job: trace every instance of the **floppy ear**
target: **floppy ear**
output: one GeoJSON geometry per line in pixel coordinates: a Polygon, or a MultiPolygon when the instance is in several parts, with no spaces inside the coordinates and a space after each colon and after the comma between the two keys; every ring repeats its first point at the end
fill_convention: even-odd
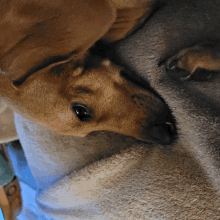
{"type": "MultiPolygon", "coordinates": [[[[55,58],[62,56],[77,55],[87,50],[97,41],[105,35],[116,19],[116,10],[111,1],[109,0],[55,0],[47,2],[43,0],[37,1],[30,1],[24,0],[21,4],[17,4],[16,0],[11,2],[13,9],[10,16],[16,18],[16,27],[15,29],[14,19],[9,20],[6,27],[5,23],[0,24],[1,34],[1,39],[0,46],[4,48],[0,51],[10,51],[0,54],[3,58],[0,64],[1,69],[6,72],[10,72],[13,78],[18,78],[40,63],[49,58],[55,58]]],[[[6,12],[0,16],[9,17],[8,12],[6,12]]]]}

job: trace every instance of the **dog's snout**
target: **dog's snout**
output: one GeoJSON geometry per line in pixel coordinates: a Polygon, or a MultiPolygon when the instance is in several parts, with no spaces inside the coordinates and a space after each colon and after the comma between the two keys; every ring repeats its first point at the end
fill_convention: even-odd
{"type": "Polygon", "coordinates": [[[147,114],[146,121],[142,125],[141,134],[139,139],[149,142],[157,143],[165,145],[171,144],[175,137],[176,133],[175,121],[171,112],[169,108],[161,97],[149,86],[147,82],[135,75],[128,72],[121,70],[120,75],[127,81],[133,83],[131,84],[138,87],[135,88],[141,89],[141,93],[140,90],[135,94],[130,96],[133,102],[138,109],[142,109],[146,110],[147,114]],[[142,92],[146,90],[146,93],[142,92]]]}
{"type": "Polygon", "coordinates": [[[154,142],[165,145],[170,144],[171,144],[175,136],[176,132],[175,126],[173,122],[165,122],[163,123],[157,124],[153,125],[153,126],[150,132],[149,133],[150,139],[154,142]]]}

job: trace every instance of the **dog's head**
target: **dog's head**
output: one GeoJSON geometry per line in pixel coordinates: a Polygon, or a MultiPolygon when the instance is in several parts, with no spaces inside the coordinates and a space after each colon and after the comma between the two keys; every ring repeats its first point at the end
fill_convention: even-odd
{"type": "Polygon", "coordinates": [[[164,102],[152,92],[149,90],[144,90],[140,88],[131,81],[125,79],[122,75],[125,75],[123,70],[119,67],[111,64],[111,62],[107,60],[88,58],[90,63],[88,66],[84,63],[76,65],[75,61],[71,60],[66,62],[62,62],[48,66],[30,76],[20,85],[14,86],[15,91],[14,96],[11,101],[19,112],[55,131],[59,134],[78,136],[85,136],[93,131],[106,130],[137,138],[138,139],[151,142],[158,142],[162,144],[168,144],[173,141],[174,131],[174,126],[173,122],[170,118],[170,113],[164,102]]]}

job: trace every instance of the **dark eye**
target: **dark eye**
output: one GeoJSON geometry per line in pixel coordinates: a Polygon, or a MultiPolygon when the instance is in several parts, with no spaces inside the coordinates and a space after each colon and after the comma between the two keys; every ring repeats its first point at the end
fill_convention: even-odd
{"type": "Polygon", "coordinates": [[[77,103],[73,103],[72,105],[72,109],[75,113],[77,117],[78,117],[80,121],[87,122],[92,120],[93,118],[93,112],[90,108],[83,104],[77,103]]]}

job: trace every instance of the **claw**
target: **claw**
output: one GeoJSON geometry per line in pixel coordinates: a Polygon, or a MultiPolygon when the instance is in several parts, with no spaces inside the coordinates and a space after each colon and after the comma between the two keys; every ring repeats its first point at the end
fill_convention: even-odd
{"type": "Polygon", "coordinates": [[[168,64],[168,69],[170,70],[174,70],[178,68],[178,60],[176,59],[172,61],[168,64]]]}
{"type": "Polygon", "coordinates": [[[171,72],[175,71],[176,72],[176,76],[178,76],[179,80],[184,81],[188,80],[192,77],[191,76],[190,72],[186,71],[185,69],[180,67],[179,64],[180,59],[181,61],[181,57],[173,56],[175,57],[170,58],[169,60],[165,62],[166,68],[168,70],[173,71],[171,72]]]}

